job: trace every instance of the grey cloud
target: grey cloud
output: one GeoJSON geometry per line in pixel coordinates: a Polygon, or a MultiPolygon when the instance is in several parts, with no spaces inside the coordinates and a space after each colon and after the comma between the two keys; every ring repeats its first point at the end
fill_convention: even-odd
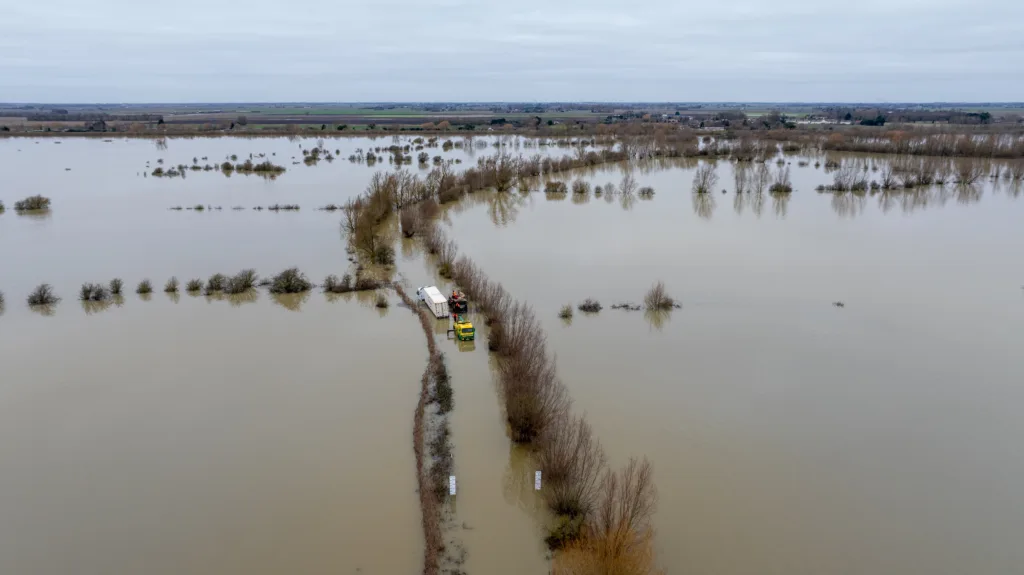
{"type": "Polygon", "coordinates": [[[1024,4],[1011,0],[862,0],[856,3],[802,0],[697,2],[597,0],[526,0],[514,3],[463,0],[348,2],[312,0],[299,4],[261,0],[218,2],[191,0],[162,4],[123,0],[19,2],[0,0],[5,32],[0,37],[0,97],[7,101],[136,101],[597,100],[863,101],[1020,100],[1024,89],[1024,4]]]}

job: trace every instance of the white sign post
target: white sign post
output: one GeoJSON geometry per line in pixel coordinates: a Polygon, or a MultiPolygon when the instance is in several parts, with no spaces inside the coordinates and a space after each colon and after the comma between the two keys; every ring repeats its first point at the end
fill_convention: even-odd
{"type": "Polygon", "coordinates": [[[535,473],[535,490],[540,490],[541,488],[541,481],[542,473],[539,469],[535,473]]]}
{"type": "Polygon", "coordinates": [[[453,474],[449,478],[449,489],[450,495],[456,495],[456,478],[453,474]]]}

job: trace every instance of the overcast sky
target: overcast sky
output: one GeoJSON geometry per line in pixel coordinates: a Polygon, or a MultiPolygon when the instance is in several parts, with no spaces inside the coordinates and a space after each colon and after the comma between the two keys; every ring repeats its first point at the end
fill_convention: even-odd
{"type": "Polygon", "coordinates": [[[1024,101],[1024,0],[722,0],[694,2],[690,0],[517,0],[509,3],[486,0],[176,0],[168,3],[139,0],[0,0],[0,102],[430,101],[1024,101]]]}

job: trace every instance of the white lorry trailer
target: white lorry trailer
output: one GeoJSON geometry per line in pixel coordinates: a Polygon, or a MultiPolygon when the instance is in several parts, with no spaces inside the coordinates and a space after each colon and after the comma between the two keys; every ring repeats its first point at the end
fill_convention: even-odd
{"type": "Polygon", "coordinates": [[[421,301],[423,301],[431,312],[439,319],[449,317],[449,312],[448,301],[436,286],[419,287],[416,292],[421,301]]]}

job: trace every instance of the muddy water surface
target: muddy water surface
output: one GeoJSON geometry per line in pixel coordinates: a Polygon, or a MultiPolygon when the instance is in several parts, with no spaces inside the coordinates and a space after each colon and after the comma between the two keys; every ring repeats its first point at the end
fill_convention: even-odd
{"type": "MultiPolygon", "coordinates": [[[[615,465],[636,454],[653,459],[660,498],[656,519],[660,562],[671,572],[722,574],[855,572],[1008,573],[1024,563],[1017,536],[1024,531],[1024,464],[1014,439],[1024,434],[1017,407],[1024,399],[1024,366],[1017,353],[1024,341],[1024,273],[1017,247],[1024,244],[1024,204],[1007,184],[888,194],[832,197],[812,190],[832,177],[793,161],[795,192],[789,196],[716,194],[694,198],[691,168],[632,170],[639,184],[656,188],[654,200],[555,198],[537,192],[525,198],[485,196],[450,220],[460,247],[492,277],[537,308],[578,411],[587,413],[615,465]],[[606,309],[618,301],[641,302],[647,287],[660,278],[684,307],[661,317],[606,309]],[[556,317],[560,305],[597,297],[607,308],[594,317],[577,314],[569,326],[556,317]]],[[[581,174],[594,184],[621,180],[620,170],[581,174]]],[[[721,162],[719,188],[733,189],[730,164],[721,162]]]]}
{"type": "MultiPolygon", "coordinates": [[[[669,571],[718,574],[862,572],[1006,573],[1024,562],[1016,541],[1024,530],[1024,462],[1014,449],[1024,369],[1016,357],[1024,330],[1019,189],[1006,184],[859,195],[815,193],[832,176],[792,160],[794,194],[733,194],[732,166],[721,161],[715,195],[691,195],[694,162],[666,161],[632,167],[638,186],[654,186],[655,198],[476,194],[444,212],[453,236],[487,273],[536,307],[579,412],[586,412],[614,464],[644,453],[654,460],[660,500],[657,516],[659,560],[669,571]],[[555,317],[560,305],[588,298],[637,301],[660,278],[685,307],[662,316],[606,310],[565,323],[555,317]]],[[[166,149],[146,140],[11,140],[0,140],[1,197],[10,209],[0,217],[0,288],[8,298],[0,328],[0,573],[279,573],[285,571],[407,573],[419,571],[422,549],[409,429],[426,353],[415,318],[398,305],[381,314],[364,298],[271,297],[265,292],[235,300],[155,294],[145,300],[131,293],[137,280],[201,277],[253,267],[265,276],[296,264],[315,281],[348,268],[338,216],[313,209],[356,196],[377,169],[343,160],[357,148],[391,145],[391,140],[326,140],[342,159],[312,167],[288,163],[316,140],[258,139],[169,140],[166,149]],[[166,165],[264,153],[289,169],[276,180],[200,171],[175,180],[143,177],[162,156],[166,165]],[[74,301],[80,283],[124,277],[128,293],[121,304],[98,309],[74,301]],[[22,299],[39,282],[51,282],[64,300],[49,317],[27,310],[22,299]],[[43,217],[16,216],[9,206],[32,192],[52,197],[55,209],[43,217]],[[251,206],[300,203],[299,213],[253,212],[251,206]],[[197,203],[224,208],[214,212],[167,211],[197,203]]],[[[542,542],[544,513],[532,490],[532,464],[508,442],[486,350],[486,328],[475,347],[443,341],[457,397],[451,422],[459,492],[452,505],[452,528],[469,551],[463,568],[472,573],[544,573],[548,566],[542,542]]],[[[413,245],[403,245],[398,269],[411,285],[444,284],[413,245]]],[[[579,174],[593,184],[621,183],[621,165],[579,174]]],[[[438,152],[470,165],[491,148],[438,152]]],[[[521,148],[518,153],[567,153],[558,149],[521,148]]]]}

